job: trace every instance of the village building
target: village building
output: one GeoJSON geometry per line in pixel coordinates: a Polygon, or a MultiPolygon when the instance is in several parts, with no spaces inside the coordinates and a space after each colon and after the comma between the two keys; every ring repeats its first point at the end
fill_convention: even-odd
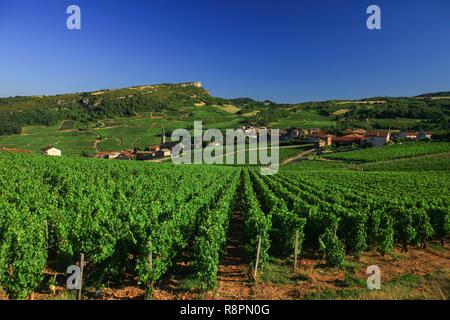
{"type": "Polygon", "coordinates": [[[162,149],[156,152],[156,157],[167,157],[171,156],[172,152],[171,149],[164,149],[166,148],[162,149]]]}
{"type": "Polygon", "coordinates": [[[288,129],[287,130],[287,136],[288,134],[289,138],[294,139],[301,138],[303,135],[303,131],[301,129],[297,128],[290,128],[288,129]]]}
{"type": "Polygon", "coordinates": [[[422,140],[431,139],[432,135],[432,133],[430,132],[419,132],[407,131],[403,131],[401,132],[395,136],[396,139],[403,140],[422,140]]]}
{"type": "Polygon", "coordinates": [[[255,129],[256,133],[260,134],[263,130],[264,131],[268,134],[272,133],[271,132],[271,129],[266,127],[258,127],[256,128],[255,129]]]}
{"type": "Polygon", "coordinates": [[[56,148],[52,146],[49,146],[42,149],[41,148],[41,152],[43,155],[50,156],[60,156],[62,155],[62,151],[61,150],[56,148]]]}
{"type": "Polygon", "coordinates": [[[309,143],[314,143],[316,149],[317,148],[321,148],[332,145],[332,141],[333,136],[322,131],[315,134],[312,134],[306,137],[305,141],[309,143]]]}
{"type": "Polygon", "coordinates": [[[242,129],[243,130],[245,134],[255,134],[256,136],[257,129],[255,127],[251,126],[246,126],[242,127],[242,129]]]}
{"type": "Polygon", "coordinates": [[[289,135],[288,130],[284,129],[280,129],[279,132],[279,136],[281,141],[289,140],[289,135]]]}
{"type": "Polygon", "coordinates": [[[100,152],[95,155],[94,158],[99,159],[107,159],[111,160],[117,158],[120,154],[120,152],[116,151],[112,151],[114,152],[100,152]]]}
{"type": "Polygon", "coordinates": [[[355,145],[360,145],[365,142],[366,138],[365,135],[352,133],[353,134],[348,134],[344,136],[333,136],[333,144],[337,146],[347,146],[357,144],[355,145]]]}
{"type": "Polygon", "coordinates": [[[180,143],[179,141],[166,141],[166,138],[165,131],[163,128],[161,135],[161,141],[160,146],[150,150],[153,151],[157,152],[162,150],[163,149],[168,149],[171,151],[174,147],[180,143]]]}
{"type": "Polygon", "coordinates": [[[164,149],[169,149],[171,150],[177,145],[181,143],[177,141],[169,141],[171,142],[166,142],[161,144],[158,150],[156,150],[156,152],[161,150],[164,149]]]}
{"type": "Polygon", "coordinates": [[[133,160],[135,157],[134,153],[130,151],[123,151],[114,159],[117,160],[133,160]]]}
{"type": "Polygon", "coordinates": [[[390,131],[380,130],[375,131],[367,132],[365,137],[365,141],[366,143],[371,145],[374,147],[379,147],[383,146],[389,142],[391,137],[391,135],[390,131]]]}
{"type": "Polygon", "coordinates": [[[364,136],[366,135],[367,131],[363,129],[347,129],[346,131],[346,135],[354,134],[364,136]]]}
{"type": "Polygon", "coordinates": [[[155,152],[160,150],[160,146],[151,146],[150,148],[149,146],[149,151],[151,151],[155,152]]]}
{"type": "Polygon", "coordinates": [[[417,136],[417,139],[420,140],[424,140],[431,139],[432,137],[432,133],[430,132],[419,132],[417,136]]]}
{"type": "Polygon", "coordinates": [[[138,151],[140,152],[136,152],[136,160],[140,161],[144,161],[153,160],[156,158],[156,152],[152,151],[138,151]]]}
{"type": "Polygon", "coordinates": [[[312,135],[322,134],[326,134],[327,133],[320,128],[309,128],[308,130],[307,128],[305,134],[312,135]]]}

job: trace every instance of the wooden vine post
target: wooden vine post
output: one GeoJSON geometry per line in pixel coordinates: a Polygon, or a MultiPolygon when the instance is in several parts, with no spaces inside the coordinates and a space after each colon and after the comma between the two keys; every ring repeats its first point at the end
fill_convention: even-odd
{"type": "Polygon", "coordinates": [[[46,247],[48,247],[49,243],[49,235],[48,222],[49,221],[45,220],[45,225],[46,241],[46,247]]]}
{"type": "Polygon", "coordinates": [[[297,268],[297,264],[298,250],[299,231],[297,229],[295,234],[294,251],[294,272],[297,268]]]}
{"type": "MultiPolygon", "coordinates": [[[[148,266],[151,273],[153,269],[153,254],[152,241],[150,238],[149,243],[149,247],[148,262],[148,266]]],[[[152,295],[153,291],[153,285],[149,282],[147,285],[147,289],[145,295],[145,299],[150,299],[152,295]]]]}
{"type": "Polygon", "coordinates": [[[260,251],[261,245],[261,237],[259,234],[258,239],[258,241],[257,250],[255,266],[254,275],[254,279],[256,279],[257,275],[259,260],[260,251]]]}
{"type": "Polygon", "coordinates": [[[82,300],[82,294],[83,276],[83,272],[85,264],[84,255],[82,252],[80,255],[80,275],[79,282],[80,280],[78,293],[77,298],[77,300],[82,300]]]}
{"type": "Polygon", "coordinates": [[[151,271],[153,270],[153,263],[152,248],[152,243],[151,238],[149,244],[150,250],[148,258],[150,272],[151,271]]]}

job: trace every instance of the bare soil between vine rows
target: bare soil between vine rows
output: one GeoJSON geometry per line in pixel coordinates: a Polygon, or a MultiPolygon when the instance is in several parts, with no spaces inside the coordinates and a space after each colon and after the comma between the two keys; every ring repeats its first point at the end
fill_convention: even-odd
{"type": "MultiPolygon", "coordinates": [[[[431,289],[440,294],[431,298],[450,299],[450,244],[442,247],[437,242],[432,244],[426,249],[418,248],[411,246],[407,253],[401,253],[400,247],[396,247],[393,253],[383,257],[377,252],[373,251],[365,252],[358,262],[351,257],[347,257],[347,267],[343,269],[328,268],[321,257],[312,253],[306,253],[301,256],[297,270],[293,270],[291,261],[275,260],[270,263],[282,268],[288,281],[284,283],[275,283],[262,277],[254,281],[252,273],[247,264],[243,246],[244,242],[244,234],[242,216],[235,209],[231,220],[227,245],[218,272],[218,290],[203,293],[196,289],[181,288],[182,278],[170,276],[164,278],[159,286],[155,288],[153,299],[158,300],[192,300],[205,299],[234,300],[287,300],[304,299],[325,292],[337,292],[347,289],[346,280],[349,275],[356,280],[364,283],[367,277],[366,270],[369,265],[378,265],[381,270],[382,284],[406,275],[426,278],[428,275],[438,272],[444,272],[438,282],[432,284],[425,282],[413,288],[414,292],[413,298],[430,298],[428,293],[431,289]]],[[[130,275],[124,275],[121,283],[111,283],[108,288],[104,288],[100,293],[93,288],[86,287],[82,299],[115,300],[141,300],[145,298],[145,292],[143,288],[137,285],[137,278],[130,275]]],[[[50,292],[49,287],[43,285],[35,291],[30,299],[39,300],[72,299],[64,286],[67,276],[63,274],[58,274],[56,292],[50,292]]],[[[377,297],[383,299],[395,299],[397,295],[385,292],[377,297]]],[[[181,261],[176,266],[177,270],[189,269],[188,263],[181,261]]],[[[45,278],[49,278],[56,273],[47,268],[45,278]]],[[[0,294],[0,300],[6,298],[0,294]]]]}
{"type": "MultiPolygon", "coordinates": [[[[303,299],[309,295],[316,294],[326,291],[340,291],[348,271],[326,267],[323,260],[311,257],[299,259],[299,268],[294,274],[292,270],[292,278],[298,279],[295,283],[281,284],[259,281],[255,282],[242,254],[242,248],[233,247],[234,243],[231,240],[226,250],[228,254],[220,265],[218,277],[218,289],[214,292],[202,293],[196,290],[189,291],[179,290],[177,281],[168,278],[159,287],[155,288],[153,299],[158,300],[188,300],[209,299],[232,300],[290,300],[303,299]]],[[[368,252],[363,254],[353,275],[357,278],[365,281],[367,277],[365,273],[367,266],[375,264],[380,266],[382,274],[382,283],[407,275],[412,275],[423,277],[438,271],[446,271],[447,277],[442,279],[442,287],[447,286],[447,291],[450,283],[450,247],[447,243],[447,247],[440,249],[423,249],[411,248],[408,253],[401,253],[400,248],[396,248],[394,254],[381,257],[377,252],[368,252]]],[[[86,288],[83,299],[116,300],[142,300],[145,296],[145,290],[137,285],[137,279],[126,275],[123,283],[113,284],[108,288],[103,289],[100,295],[96,295],[94,288],[86,288]]],[[[55,295],[46,287],[41,287],[33,295],[33,300],[68,299],[63,281],[59,281],[55,295]]],[[[427,292],[430,288],[419,286],[415,289],[420,299],[420,291],[427,292]]],[[[442,288],[433,288],[444,292],[443,298],[449,299],[448,293],[442,288]]],[[[385,299],[391,297],[388,292],[380,298],[385,299]]],[[[58,280],[64,280],[66,276],[60,275],[58,280]]],[[[54,274],[51,270],[47,270],[48,275],[54,274]]],[[[279,261],[280,265],[288,262],[279,261]]]]}

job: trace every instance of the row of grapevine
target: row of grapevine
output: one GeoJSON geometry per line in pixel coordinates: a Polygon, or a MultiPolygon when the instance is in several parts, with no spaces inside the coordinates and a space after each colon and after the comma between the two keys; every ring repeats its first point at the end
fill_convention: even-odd
{"type": "Polygon", "coordinates": [[[394,241],[401,243],[405,251],[409,243],[421,243],[425,245],[427,239],[434,235],[441,239],[448,235],[449,225],[449,218],[448,208],[444,204],[438,205],[432,202],[427,203],[423,197],[421,201],[415,200],[394,198],[389,194],[376,194],[359,191],[354,187],[355,181],[343,180],[344,174],[337,179],[320,180],[316,174],[313,179],[308,179],[303,175],[297,175],[291,172],[280,175],[278,179],[283,181],[287,188],[298,194],[312,205],[319,204],[324,211],[326,202],[336,206],[342,206],[345,210],[337,214],[341,220],[338,234],[344,241],[348,249],[359,254],[368,246],[377,246],[382,254],[392,250],[394,241]]]}
{"type": "Polygon", "coordinates": [[[354,151],[344,152],[338,152],[324,155],[325,158],[345,160],[346,161],[371,162],[382,161],[412,157],[415,157],[423,155],[445,153],[450,151],[450,143],[446,142],[407,142],[407,143],[387,145],[380,148],[368,148],[354,151]]]}
{"type": "MultiPolygon", "coordinates": [[[[406,251],[408,243],[421,243],[426,246],[426,239],[434,235],[441,240],[449,233],[449,219],[448,200],[445,193],[424,195],[419,193],[418,190],[427,188],[420,188],[420,185],[412,189],[408,189],[409,194],[405,194],[401,197],[393,197],[386,189],[390,188],[392,184],[386,184],[380,191],[376,190],[379,183],[371,185],[371,193],[368,194],[351,187],[353,185],[360,182],[353,181],[356,176],[350,175],[351,180],[336,180],[333,186],[327,186],[327,192],[333,191],[334,195],[346,196],[346,206],[357,210],[366,212],[369,217],[377,219],[375,213],[381,210],[383,215],[389,215],[390,217],[384,219],[404,220],[403,224],[397,223],[396,234],[397,241],[402,242],[406,251]],[[409,233],[409,237],[404,235],[409,233]],[[417,232],[411,230],[414,228],[417,232]],[[433,200],[429,199],[431,196],[433,200]]],[[[310,187],[312,192],[325,192],[324,184],[317,184],[310,187]]],[[[403,175],[402,180],[409,179],[411,175],[403,175]]],[[[414,180],[407,184],[409,188],[413,185],[414,180]]],[[[393,188],[392,192],[400,193],[398,189],[393,188]]],[[[382,177],[385,184],[388,177],[382,177]]],[[[440,189],[445,188],[445,185],[439,187],[440,189]]],[[[427,187],[431,186],[427,182],[427,187]]]]}
{"type": "Polygon", "coordinates": [[[234,168],[186,167],[167,165],[148,165],[80,159],[55,159],[2,154],[0,160],[0,286],[13,298],[24,298],[42,282],[45,265],[55,260],[60,271],[65,273],[65,268],[77,261],[80,253],[84,253],[90,269],[90,278],[97,286],[112,278],[119,277],[126,271],[134,273],[139,277],[140,282],[150,289],[171,267],[175,258],[198,233],[198,223],[205,220],[208,214],[212,215],[231,202],[233,194],[225,195],[227,184],[234,183],[239,176],[239,170],[234,168]],[[217,198],[225,200],[216,206],[217,198]],[[151,266],[148,259],[151,254],[153,258],[151,266]]]}
{"type": "Polygon", "coordinates": [[[219,200],[213,208],[204,213],[199,228],[199,234],[196,240],[194,251],[194,255],[195,267],[198,279],[200,279],[203,286],[202,290],[215,289],[217,285],[217,273],[221,255],[227,240],[227,234],[232,209],[233,211],[234,200],[239,183],[239,175],[234,175],[230,181],[226,183],[227,187],[224,190],[219,200]]]}
{"type": "Polygon", "coordinates": [[[256,193],[264,211],[270,213],[272,220],[272,226],[271,235],[273,251],[283,256],[287,256],[293,252],[295,238],[294,236],[298,231],[300,246],[303,239],[303,231],[306,220],[298,215],[291,212],[286,205],[284,201],[278,198],[255,171],[251,171],[250,173],[256,193]]]}
{"type": "Polygon", "coordinates": [[[249,259],[251,267],[255,267],[255,261],[257,253],[257,249],[258,243],[260,243],[259,262],[260,270],[264,269],[264,265],[269,259],[269,251],[271,243],[270,236],[272,228],[272,217],[271,212],[264,213],[261,209],[260,204],[256,196],[253,188],[248,170],[243,170],[242,175],[243,196],[241,205],[244,221],[245,241],[246,245],[245,248],[246,254],[249,259]]]}
{"type": "Polygon", "coordinates": [[[338,238],[336,234],[340,219],[337,217],[336,212],[333,211],[334,207],[329,206],[326,202],[321,202],[316,199],[311,200],[309,197],[310,195],[295,188],[291,188],[297,193],[295,195],[281,183],[276,179],[266,178],[265,181],[270,188],[279,199],[283,199],[287,204],[293,215],[299,216],[302,220],[302,227],[300,246],[304,237],[306,244],[317,250],[322,250],[329,264],[338,266],[343,262],[344,254],[344,248],[343,244],[338,238]],[[310,199],[309,203],[303,199],[310,199]]]}

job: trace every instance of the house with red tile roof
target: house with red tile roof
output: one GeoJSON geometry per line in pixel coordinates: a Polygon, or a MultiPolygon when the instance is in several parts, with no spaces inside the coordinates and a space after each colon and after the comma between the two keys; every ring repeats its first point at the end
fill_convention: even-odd
{"type": "Polygon", "coordinates": [[[375,147],[379,147],[384,145],[388,143],[390,141],[391,137],[391,133],[390,131],[382,130],[378,130],[374,131],[370,131],[366,133],[365,138],[365,142],[375,147]]]}

